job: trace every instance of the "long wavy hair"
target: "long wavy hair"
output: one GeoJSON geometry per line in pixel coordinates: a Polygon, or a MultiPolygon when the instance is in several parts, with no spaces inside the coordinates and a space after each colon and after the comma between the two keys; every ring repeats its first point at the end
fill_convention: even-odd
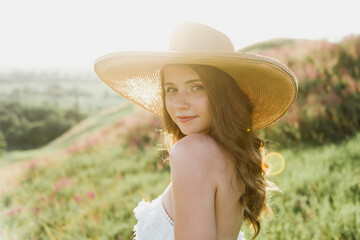
{"type": "MultiPolygon", "coordinates": [[[[271,217],[273,214],[271,209],[267,202],[268,195],[269,190],[281,191],[275,184],[266,179],[267,171],[270,167],[264,162],[265,152],[264,141],[256,135],[252,128],[251,119],[253,108],[252,104],[247,96],[242,92],[233,78],[223,71],[217,68],[206,65],[182,64],[193,69],[199,76],[207,93],[209,99],[211,111],[211,128],[209,134],[216,141],[219,146],[232,156],[231,161],[236,173],[238,181],[242,181],[245,185],[245,193],[239,198],[239,202],[244,209],[244,214],[243,219],[248,221],[248,225],[254,229],[254,235],[252,239],[257,237],[260,231],[260,219],[265,211],[271,217]]],[[[165,107],[165,97],[163,68],[160,73],[161,78],[164,126],[164,133],[166,149],[169,153],[171,148],[177,141],[186,136],[171,118],[165,107]]],[[[169,161],[168,157],[165,161],[169,161]]]]}

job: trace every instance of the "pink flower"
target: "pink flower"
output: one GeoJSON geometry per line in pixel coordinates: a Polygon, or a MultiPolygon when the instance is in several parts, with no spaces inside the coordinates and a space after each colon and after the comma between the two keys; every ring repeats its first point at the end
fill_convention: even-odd
{"type": "Polygon", "coordinates": [[[306,78],[311,79],[315,79],[317,76],[317,72],[313,64],[311,63],[307,63],[304,67],[304,73],[306,78]]]}
{"type": "Polygon", "coordinates": [[[97,223],[100,223],[101,221],[101,216],[97,215],[95,217],[97,223]]]}
{"type": "Polygon", "coordinates": [[[329,97],[325,97],[324,100],[324,101],[326,105],[330,104],[330,101],[329,97]]]}
{"type": "Polygon", "coordinates": [[[22,212],[21,211],[21,207],[18,207],[17,210],[18,213],[22,212]]]}
{"type": "Polygon", "coordinates": [[[49,197],[49,201],[51,205],[56,205],[58,202],[55,196],[53,195],[49,197]]]}
{"type": "Polygon", "coordinates": [[[61,188],[67,186],[71,185],[70,184],[70,182],[67,178],[61,177],[63,178],[58,179],[56,183],[54,185],[54,191],[56,192],[61,188]]]}
{"type": "Polygon", "coordinates": [[[125,120],[123,119],[119,119],[121,120],[118,120],[115,124],[116,127],[118,127],[122,126],[125,122],[125,120]]]}
{"type": "Polygon", "coordinates": [[[332,92],[331,96],[334,102],[341,102],[341,98],[334,92],[332,92]]]}
{"type": "Polygon", "coordinates": [[[39,207],[35,207],[33,208],[32,209],[32,210],[34,214],[38,214],[40,210],[39,207]]]}
{"type": "Polygon", "coordinates": [[[29,169],[34,169],[36,166],[37,165],[36,161],[32,160],[34,161],[31,161],[29,165],[29,169]]]}
{"type": "Polygon", "coordinates": [[[82,201],[82,197],[79,195],[75,195],[73,198],[75,202],[80,203],[82,201]]]}
{"type": "Polygon", "coordinates": [[[94,192],[90,191],[89,190],[86,194],[89,199],[93,199],[95,196],[94,192]]]}
{"type": "Polygon", "coordinates": [[[66,151],[70,154],[75,152],[76,150],[76,148],[72,146],[68,147],[66,151]]]}
{"type": "Polygon", "coordinates": [[[6,214],[9,216],[13,216],[15,213],[16,212],[12,209],[6,214]]]}

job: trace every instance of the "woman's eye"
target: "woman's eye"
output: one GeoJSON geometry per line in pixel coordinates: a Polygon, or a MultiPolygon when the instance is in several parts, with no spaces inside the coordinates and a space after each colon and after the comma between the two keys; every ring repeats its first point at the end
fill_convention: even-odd
{"type": "Polygon", "coordinates": [[[194,88],[197,90],[202,90],[203,88],[203,86],[201,85],[196,85],[192,88],[194,88]],[[196,89],[196,88],[197,88],[198,89],[196,89]]]}
{"type": "Polygon", "coordinates": [[[166,91],[166,92],[171,93],[173,92],[170,90],[175,88],[168,88],[166,91]]]}
{"type": "MultiPolygon", "coordinates": [[[[191,88],[196,91],[202,90],[205,88],[201,85],[196,85],[191,88]]],[[[174,93],[176,90],[176,88],[168,88],[166,91],[166,93],[174,93]]]]}

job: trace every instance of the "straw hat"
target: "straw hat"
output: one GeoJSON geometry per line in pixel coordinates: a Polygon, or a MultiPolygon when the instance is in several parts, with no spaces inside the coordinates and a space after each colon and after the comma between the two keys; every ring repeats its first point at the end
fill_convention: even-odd
{"type": "Polygon", "coordinates": [[[230,39],[224,34],[208,26],[199,23],[187,22],[177,26],[174,30],[169,43],[169,51],[161,52],[136,51],[111,53],[98,58],[94,63],[94,69],[99,78],[115,91],[131,101],[156,114],[162,116],[163,105],[161,95],[161,84],[160,71],[166,64],[195,64],[210,65],[218,68],[230,75],[237,83],[239,87],[250,99],[254,107],[252,118],[253,130],[261,129],[273,123],[285,114],[296,98],[298,86],[297,79],[291,70],[282,63],[272,58],[255,54],[236,52],[230,39]]]}

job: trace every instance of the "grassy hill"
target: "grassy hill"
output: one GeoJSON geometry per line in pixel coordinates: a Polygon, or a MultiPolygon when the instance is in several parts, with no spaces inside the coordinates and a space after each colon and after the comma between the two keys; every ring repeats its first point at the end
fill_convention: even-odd
{"type": "MultiPolygon", "coordinates": [[[[162,152],[157,150],[159,141],[153,129],[160,127],[158,119],[138,108],[131,116],[115,111],[104,115],[104,119],[114,119],[108,121],[109,125],[95,128],[95,123],[86,127],[78,126],[47,147],[64,147],[66,154],[62,155],[49,153],[40,160],[33,159],[22,163],[22,172],[18,175],[17,188],[7,188],[0,196],[0,239],[16,238],[25,239],[131,239],[133,226],[137,223],[132,211],[141,199],[150,201],[162,193],[170,181],[169,165],[162,163],[162,152]]],[[[360,199],[360,167],[358,163],[360,159],[360,133],[353,138],[338,145],[331,144],[320,147],[287,149],[280,152],[286,158],[286,167],[280,175],[270,177],[284,192],[274,194],[269,201],[276,216],[272,219],[265,217],[259,239],[360,239],[359,207],[360,199]]],[[[248,240],[252,235],[245,223],[242,228],[248,240]]]]}
{"type": "Polygon", "coordinates": [[[82,121],[71,129],[41,148],[23,151],[13,151],[7,152],[0,156],[0,167],[4,167],[8,164],[12,164],[17,162],[47,154],[52,153],[56,151],[61,151],[67,148],[76,142],[83,141],[91,137],[91,135],[99,131],[100,129],[108,127],[116,123],[120,119],[126,116],[133,114],[136,109],[136,105],[126,102],[121,105],[104,110],[93,116],[86,119],[82,121]]]}
{"type": "Polygon", "coordinates": [[[309,54],[318,49],[322,49],[324,45],[336,45],[323,41],[316,40],[298,39],[294,39],[281,38],[277,39],[272,39],[265,41],[259,42],[243,48],[236,52],[252,53],[264,55],[268,56],[273,57],[283,62],[287,62],[291,58],[301,59],[305,57],[309,54]]]}
{"type": "Polygon", "coordinates": [[[286,64],[294,73],[298,80],[298,96],[294,103],[276,125],[270,127],[261,132],[263,136],[279,143],[283,146],[289,147],[296,146],[300,144],[316,145],[320,146],[332,142],[340,142],[348,137],[354,136],[360,129],[360,35],[351,35],[343,38],[339,43],[330,43],[326,41],[299,40],[297,39],[275,39],[255,44],[238,51],[241,52],[255,53],[275,58],[286,64]]]}
{"type": "MultiPolygon", "coordinates": [[[[0,158],[0,239],[112,239],[131,239],[133,226],[137,222],[132,211],[140,200],[153,200],[164,190],[170,181],[169,166],[161,161],[166,155],[160,149],[159,133],[155,130],[161,128],[161,120],[133,104],[125,104],[93,115],[43,148],[28,151],[8,152],[0,158]]],[[[360,78],[359,71],[360,61],[359,52],[360,36],[346,40],[338,45],[320,41],[276,39],[250,46],[238,51],[262,54],[276,58],[288,64],[299,78],[299,95],[297,102],[277,124],[263,131],[261,136],[272,143],[280,142],[278,149],[267,149],[271,151],[279,151],[286,160],[284,171],[279,175],[268,177],[282,189],[283,193],[274,193],[269,200],[274,212],[274,219],[264,218],[259,239],[360,239],[360,168],[359,163],[360,157],[359,106],[360,78]],[[338,139],[339,143],[330,143],[324,140],[328,133],[328,140],[338,139]],[[283,148],[288,140],[294,147],[283,148]]],[[[242,229],[249,240],[252,235],[244,222],[242,229]]]]}
{"type": "MultiPolygon", "coordinates": [[[[293,45],[293,44],[298,42],[302,40],[294,39],[290,39],[280,38],[278,39],[273,39],[256,43],[246,47],[239,50],[238,51],[238,52],[255,53],[261,52],[266,50],[275,48],[282,47],[288,45],[293,45]]],[[[310,40],[305,40],[308,41],[310,40]]]]}

